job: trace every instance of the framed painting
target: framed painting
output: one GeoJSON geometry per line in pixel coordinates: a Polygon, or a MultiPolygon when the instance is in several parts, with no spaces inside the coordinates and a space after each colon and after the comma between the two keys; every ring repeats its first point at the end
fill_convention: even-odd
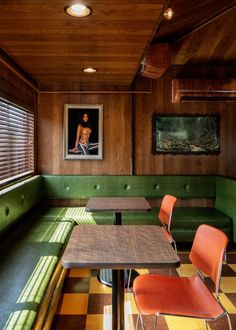
{"type": "Polygon", "coordinates": [[[165,115],[154,113],[152,120],[152,153],[155,154],[218,154],[220,151],[220,133],[219,129],[220,125],[220,119],[218,115],[165,115]]]}
{"type": "Polygon", "coordinates": [[[90,160],[98,159],[102,159],[103,155],[103,105],[87,104],[65,104],[64,109],[64,151],[64,159],[77,159],[81,160],[92,159],[90,160]]]}

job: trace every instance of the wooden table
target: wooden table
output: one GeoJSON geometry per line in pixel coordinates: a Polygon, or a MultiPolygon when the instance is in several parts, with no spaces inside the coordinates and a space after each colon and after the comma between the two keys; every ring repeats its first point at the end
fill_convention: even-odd
{"type": "Polygon", "coordinates": [[[88,268],[93,269],[112,268],[113,283],[112,290],[112,330],[124,330],[124,269],[141,268],[152,268],[177,268],[180,264],[180,259],[162,232],[160,226],[142,225],[137,226],[133,225],[122,226],[106,225],[88,225],[84,226],[76,226],[73,230],[67,246],[62,257],[62,265],[66,268],[88,268]]]}
{"type": "Polygon", "coordinates": [[[115,220],[114,224],[117,225],[121,225],[122,223],[121,213],[124,212],[137,212],[139,211],[144,212],[151,211],[151,208],[149,204],[145,198],[141,197],[93,197],[95,198],[90,198],[86,206],[86,211],[93,212],[114,212],[115,214],[115,220]]]}
{"type": "MultiPolygon", "coordinates": [[[[86,206],[86,211],[93,212],[112,212],[115,214],[114,225],[122,225],[122,212],[137,212],[139,211],[144,212],[151,211],[151,207],[147,201],[144,197],[93,197],[95,198],[90,198],[86,206]]],[[[103,284],[107,286],[112,287],[112,269],[101,269],[97,275],[98,280],[103,284]]],[[[139,275],[137,271],[133,270],[131,274],[130,287],[131,287],[134,279],[139,275]]],[[[125,286],[128,286],[129,277],[129,273],[126,269],[125,274],[125,286]]]]}

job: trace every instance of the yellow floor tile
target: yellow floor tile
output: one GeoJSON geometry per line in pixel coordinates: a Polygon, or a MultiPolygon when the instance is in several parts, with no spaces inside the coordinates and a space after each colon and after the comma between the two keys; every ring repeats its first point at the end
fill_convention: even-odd
{"type": "Polygon", "coordinates": [[[144,274],[149,273],[148,269],[136,269],[136,270],[139,274],[140,275],[144,274]]]}
{"type": "Polygon", "coordinates": [[[95,315],[87,315],[86,324],[86,330],[105,330],[112,329],[112,318],[111,313],[108,314],[100,315],[93,314],[95,315]]]}
{"type": "Polygon", "coordinates": [[[222,277],[221,280],[221,290],[225,293],[236,293],[236,277],[222,277]]]}
{"type": "Polygon", "coordinates": [[[125,312],[127,315],[132,314],[138,314],[138,312],[135,302],[134,298],[133,293],[126,293],[125,296],[125,312]]]}
{"type": "Polygon", "coordinates": [[[58,314],[66,314],[70,315],[77,314],[81,315],[82,314],[87,314],[88,303],[88,299],[89,295],[87,294],[63,294],[61,295],[62,301],[62,303],[58,305],[57,315],[58,314]]]}
{"type": "Polygon", "coordinates": [[[90,277],[91,275],[91,270],[89,269],[70,269],[68,273],[67,277],[90,277]]]}
{"type": "MultiPolygon", "coordinates": [[[[111,311],[108,313],[104,312],[103,316],[102,314],[89,314],[87,315],[86,324],[86,330],[111,330],[112,328],[112,318],[111,311]]],[[[132,315],[130,315],[126,313],[125,316],[125,330],[135,330],[135,322],[133,319],[132,315]]],[[[111,309],[111,305],[110,308],[111,309]]]]}
{"type": "Polygon", "coordinates": [[[128,314],[126,314],[125,317],[125,330],[135,330],[136,328],[136,323],[133,319],[132,315],[128,314]]]}
{"type": "Polygon", "coordinates": [[[185,277],[189,277],[195,275],[197,272],[196,268],[194,268],[196,267],[190,264],[182,264],[180,268],[181,276],[183,277],[187,276],[185,277]]]}
{"type": "Polygon", "coordinates": [[[236,314],[236,308],[227,297],[227,296],[222,293],[221,292],[219,296],[220,300],[220,301],[225,308],[228,312],[229,313],[236,314]]]}
{"type": "MultiPolygon", "coordinates": [[[[169,328],[169,330],[206,330],[205,326],[205,322],[206,321],[197,319],[191,318],[177,317],[171,316],[166,316],[165,318],[169,328]]],[[[158,322],[157,325],[158,327],[158,322]]]]}
{"type": "Polygon", "coordinates": [[[90,293],[99,293],[110,294],[112,293],[112,289],[111,288],[104,285],[100,283],[96,277],[91,277],[90,282],[89,294],[90,293]]]}
{"type": "Polygon", "coordinates": [[[236,273],[236,264],[228,264],[229,268],[230,266],[236,273]]]}

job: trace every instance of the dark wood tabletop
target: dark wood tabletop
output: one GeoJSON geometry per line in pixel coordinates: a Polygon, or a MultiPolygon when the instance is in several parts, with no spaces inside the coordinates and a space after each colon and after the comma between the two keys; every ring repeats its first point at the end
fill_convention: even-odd
{"type": "Polygon", "coordinates": [[[151,208],[149,204],[144,197],[94,197],[94,198],[90,198],[86,206],[86,211],[97,212],[111,211],[114,212],[125,212],[138,211],[142,211],[146,212],[151,210],[151,208]]]}
{"type": "Polygon", "coordinates": [[[93,269],[108,268],[116,269],[133,268],[159,268],[178,267],[180,263],[180,259],[164,236],[159,226],[145,225],[140,226],[132,225],[121,226],[107,225],[100,225],[96,226],[88,225],[74,227],[69,241],[62,258],[62,263],[65,268],[89,268],[93,269]]]}
{"type": "Polygon", "coordinates": [[[124,317],[124,312],[125,308],[124,301],[124,290],[125,284],[124,269],[131,268],[177,268],[180,264],[180,260],[173,248],[164,235],[159,226],[143,225],[129,225],[123,226],[115,225],[79,225],[74,227],[69,241],[62,257],[62,265],[66,268],[89,268],[91,269],[112,268],[112,330],[124,330],[125,326],[124,317]]]}

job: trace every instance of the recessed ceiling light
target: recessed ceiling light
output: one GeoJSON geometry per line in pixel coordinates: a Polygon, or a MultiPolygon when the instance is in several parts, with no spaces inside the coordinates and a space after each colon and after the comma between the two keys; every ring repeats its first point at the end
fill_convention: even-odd
{"type": "Polygon", "coordinates": [[[171,20],[173,18],[174,14],[174,12],[172,8],[167,8],[164,13],[164,17],[168,20],[171,20]]]}
{"type": "Polygon", "coordinates": [[[90,67],[85,67],[87,68],[83,68],[82,71],[88,73],[93,73],[97,72],[97,69],[90,67]]]}
{"type": "Polygon", "coordinates": [[[64,10],[68,15],[76,17],[84,17],[89,16],[92,12],[92,8],[89,7],[82,4],[77,4],[79,3],[68,6],[65,6],[64,10]]]}

